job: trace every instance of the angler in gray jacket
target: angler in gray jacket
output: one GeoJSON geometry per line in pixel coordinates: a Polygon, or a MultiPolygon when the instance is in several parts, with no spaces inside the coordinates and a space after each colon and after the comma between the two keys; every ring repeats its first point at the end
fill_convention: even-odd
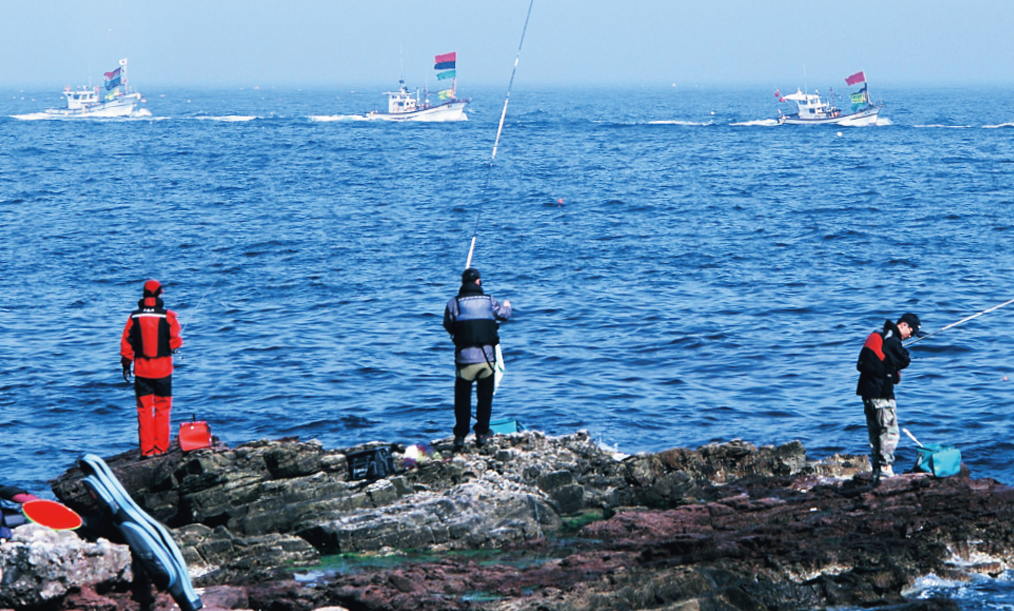
{"type": "Polygon", "coordinates": [[[457,295],[448,301],[444,314],[443,325],[450,335],[455,345],[455,358],[456,372],[454,402],[456,424],[454,428],[454,452],[463,449],[465,436],[469,433],[472,385],[476,381],[477,393],[476,422],[474,429],[476,436],[476,445],[482,447],[490,437],[489,425],[495,384],[494,372],[495,346],[499,344],[498,321],[507,321],[511,315],[510,301],[506,300],[501,304],[493,297],[483,293],[479,270],[469,267],[462,274],[462,283],[457,295]]]}

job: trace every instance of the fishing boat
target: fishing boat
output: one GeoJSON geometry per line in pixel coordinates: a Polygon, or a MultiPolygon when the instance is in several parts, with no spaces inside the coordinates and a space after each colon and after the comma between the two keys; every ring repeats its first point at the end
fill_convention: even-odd
{"type": "Polygon", "coordinates": [[[81,118],[123,117],[132,115],[142,100],[142,93],[128,90],[127,69],[127,59],[122,59],[115,70],[104,73],[106,94],[100,93],[100,87],[89,88],[85,87],[75,90],[65,86],[63,94],[67,106],[60,108],[51,108],[46,110],[47,115],[56,117],[81,118]]]}
{"type": "Polygon", "coordinates": [[[781,102],[794,102],[797,107],[795,113],[786,114],[779,109],[778,124],[801,125],[830,124],[845,126],[862,126],[875,125],[880,111],[885,105],[881,104],[873,104],[870,99],[864,72],[862,71],[845,78],[847,86],[863,83],[862,89],[850,95],[851,107],[848,113],[834,106],[834,96],[833,89],[829,94],[830,101],[822,100],[818,90],[812,94],[803,92],[798,89],[796,93],[784,96],[776,89],[775,96],[781,102]]]}
{"type": "Polygon", "coordinates": [[[463,108],[468,104],[469,99],[457,99],[456,94],[456,52],[436,56],[434,68],[437,72],[438,81],[451,80],[450,88],[436,92],[440,102],[434,105],[430,103],[428,92],[421,96],[418,88],[414,94],[408,89],[403,78],[399,80],[399,90],[395,92],[384,92],[388,97],[388,112],[372,111],[365,116],[370,120],[440,122],[463,121],[468,120],[463,108]]]}

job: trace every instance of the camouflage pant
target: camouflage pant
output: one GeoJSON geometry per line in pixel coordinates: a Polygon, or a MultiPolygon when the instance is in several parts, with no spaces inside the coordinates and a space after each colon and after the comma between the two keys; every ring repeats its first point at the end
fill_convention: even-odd
{"type": "Polygon", "coordinates": [[[900,438],[899,428],[896,413],[896,401],[892,399],[875,399],[863,398],[864,407],[871,450],[871,462],[875,472],[884,467],[890,467],[894,461],[894,453],[900,438]]]}

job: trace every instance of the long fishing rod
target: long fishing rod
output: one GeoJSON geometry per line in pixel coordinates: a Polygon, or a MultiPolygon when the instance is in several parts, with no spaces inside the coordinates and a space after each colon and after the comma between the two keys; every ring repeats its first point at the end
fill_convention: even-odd
{"type": "Polygon", "coordinates": [[[994,311],[1004,307],[1014,302],[1014,298],[1003,303],[984,310],[955,322],[948,325],[932,333],[913,339],[905,344],[906,347],[915,343],[933,336],[983,315],[994,311]]]}
{"type": "Polygon", "coordinates": [[[507,90],[505,101],[501,115],[490,161],[488,166],[479,206],[466,262],[465,269],[471,267],[478,228],[483,206],[487,200],[486,196],[491,172],[495,159],[498,147],[498,143],[503,129],[511,89],[518,64],[534,0],[531,0],[528,10],[511,76],[507,90]]]}

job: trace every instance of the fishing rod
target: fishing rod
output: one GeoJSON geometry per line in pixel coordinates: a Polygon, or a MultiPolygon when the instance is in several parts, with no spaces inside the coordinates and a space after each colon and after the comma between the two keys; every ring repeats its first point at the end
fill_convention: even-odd
{"type": "Polygon", "coordinates": [[[976,318],[1004,307],[1014,302],[1014,298],[1003,303],[984,310],[955,322],[948,325],[932,333],[913,339],[905,344],[906,347],[927,338],[931,337],[949,329],[957,326],[976,318]]]}
{"type": "Polygon", "coordinates": [[[466,262],[465,269],[470,268],[473,256],[482,209],[487,200],[486,196],[491,172],[495,159],[498,147],[498,143],[503,129],[511,89],[518,64],[534,0],[531,0],[527,13],[515,61],[507,90],[505,101],[500,118],[490,162],[488,166],[479,206],[466,262]]]}

